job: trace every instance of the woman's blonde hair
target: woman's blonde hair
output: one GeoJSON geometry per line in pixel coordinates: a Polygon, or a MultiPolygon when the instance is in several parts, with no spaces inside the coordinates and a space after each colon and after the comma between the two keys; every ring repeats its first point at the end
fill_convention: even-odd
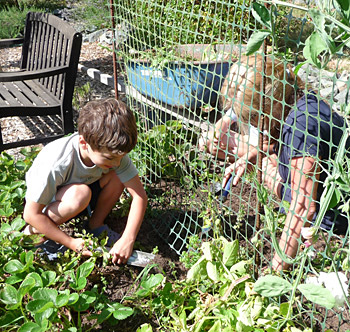
{"type": "Polygon", "coordinates": [[[264,129],[268,131],[272,137],[278,138],[282,120],[287,116],[295,99],[295,86],[301,87],[301,81],[297,79],[290,65],[270,55],[265,57],[265,67],[262,55],[255,55],[247,57],[242,57],[239,62],[232,66],[223,84],[221,91],[221,105],[225,111],[232,107],[238,118],[245,124],[250,124],[256,127],[259,125],[260,114],[264,113],[264,129]],[[263,83],[262,74],[265,70],[265,106],[263,111],[259,111],[262,109],[263,83]]]}

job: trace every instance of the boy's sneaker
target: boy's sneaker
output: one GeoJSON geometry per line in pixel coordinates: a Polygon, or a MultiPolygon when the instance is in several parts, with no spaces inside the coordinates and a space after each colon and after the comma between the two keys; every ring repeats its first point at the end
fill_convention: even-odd
{"type": "Polygon", "coordinates": [[[121,236],[120,234],[114,231],[107,225],[104,225],[92,230],[87,227],[86,228],[88,232],[96,237],[103,238],[107,236],[108,237],[107,246],[109,247],[113,246],[114,243],[118,241],[121,236]]]}
{"type": "Polygon", "coordinates": [[[49,261],[52,261],[58,258],[59,254],[64,254],[67,249],[68,251],[68,248],[63,245],[59,244],[52,240],[47,240],[42,244],[37,247],[38,248],[42,249],[41,250],[40,254],[45,255],[46,255],[49,261]]]}
{"type": "Polygon", "coordinates": [[[34,232],[33,228],[31,225],[27,224],[22,232],[24,235],[29,236],[27,237],[31,239],[31,241],[22,241],[25,242],[32,242],[32,246],[33,244],[35,247],[40,245],[47,241],[48,239],[42,234],[34,232]]]}

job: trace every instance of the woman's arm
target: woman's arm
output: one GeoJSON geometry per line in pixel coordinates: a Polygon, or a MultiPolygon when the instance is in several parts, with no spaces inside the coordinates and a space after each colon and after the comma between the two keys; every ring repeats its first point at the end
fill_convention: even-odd
{"type": "MultiPolygon", "coordinates": [[[[256,162],[258,154],[259,148],[255,146],[247,144],[248,149],[246,153],[234,163],[229,166],[225,169],[224,177],[222,185],[225,186],[226,182],[227,182],[231,175],[234,176],[232,183],[233,186],[236,186],[247,168],[251,168],[256,162]]],[[[264,156],[267,152],[269,155],[273,153],[273,145],[268,143],[268,141],[263,141],[263,150],[264,156]]]]}
{"type": "Polygon", "coordinates": [[[226,115],[224,115],[221,119],[216,122],[215,127],[210,129],[208,133],[203,133],[201,138],[199,142],[199,148],[204,151],[206,151],[214,155],[218,153],[218,158],[223,159],[226,157],[223,151],[218,150],[219,146],[227,144],[227,134],[233,121],[231,118],[226,115]]]}
{"type": "MultiPolygon", "coordinates": [[[[280,248],[284,251],[287,256],[294,257],[296,256],[298,250],[299,244],[298,240],[301,234],[301,229],[304,225],[305,219],[311,221],[316,209],[317,190],[319,175],[319,168],[315,159],[311,157],[296,157],[291,160],[291,189],[292,197],[289,211],[288,211],[284,228],[279,244],[280,248]],[[316,177],[316,181],[312,180],[316,177]]],[[[288,269],[289,265],[282,261],[280,257],[275,253],[272,264],[274,270],[283,270],[288,269]]]]}

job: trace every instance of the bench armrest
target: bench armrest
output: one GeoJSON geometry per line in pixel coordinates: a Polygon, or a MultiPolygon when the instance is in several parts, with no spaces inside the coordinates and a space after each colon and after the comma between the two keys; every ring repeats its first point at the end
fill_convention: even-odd
{"type": "Polygon", "coordinates": [[[48,77],[57,75],[62,74],[67,72],[69,68],[68,66],[63,66],[59,67],[55,67],[47,69],[42,69],[33,71],[29,71],[23,70],[25,71],[4,72],[0,72],[0,82],[6,82],[19,81],[30,80],[48,77]]]}
{"type": "Polygon", "coordinates": [[[24,38],[16,38],[12,39],[0,39],[0,48],[7,48],[13,46],[22,44],[24,42],[24,38]]]}

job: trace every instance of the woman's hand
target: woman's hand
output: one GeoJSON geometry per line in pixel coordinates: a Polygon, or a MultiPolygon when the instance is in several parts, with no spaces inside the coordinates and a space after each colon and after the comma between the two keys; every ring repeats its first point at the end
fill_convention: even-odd
{"type": "Polygon", "coordinates": [[[210,129],[209,132],[203,132],[200,138],[199,143],[199,147],[202,151],[206,151],[215,154],[218,148],[225,149],[228,142],[227,134],[230,128],[232,122],[230,118],[225,115],[215,124],[215,128],[210,129]]]}
{"type": "Polygon", "coordinates": [[[226,168],[225,171],[222,186],[225,187],[227,182],[231,176],[233,176],[232,185],[232,186],[236,186],[241,178],[247,170],[251,170],[253,169],[253,165],[248,161],[247,161],[246,157],[242,157],[237,160],[237,161],[226,168]]]}

